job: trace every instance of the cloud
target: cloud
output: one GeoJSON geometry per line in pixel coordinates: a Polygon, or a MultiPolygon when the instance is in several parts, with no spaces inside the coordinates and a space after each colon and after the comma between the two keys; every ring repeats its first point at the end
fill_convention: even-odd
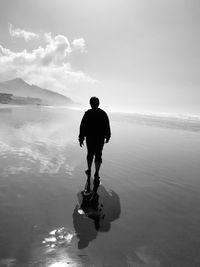
{"type": "Polygon", "coordinates": [[[31,51],[32,52],[27,52],[27,50],[23,50],[22,52],[13,52],[10,50],[0,45],[0,62],[8,63],[12,63],[17,66],[24,65],[24,66],[31,65],[44,66],[57,65],[59,66],[63,64],[67,61],[68,57],[68,56],[71,52],[70,44],[68,40],[65,36],[61,35],[57,35],[53,39],[50,32],[49,34],[45,34],[46,40],[46,46],[44,47],[39,46],[38,48],[31,51]]]}
{"type": "Polygon", "coordinates": [[[9,24],[9,32],[12,37],[21,38],[25,39],[25,41],[29,41],[35,39],[39,39],[39,35],[34,33],[23,30],[19,28],[16,28],[14,29],[12,24],[9,24]]]}
{"type": "Polygon", "coordinates": [[[51,33],[47,33],[49,34],[45,34],[47,45],[45,48],[41,49],[41,48],[34,51],[38,54],[39,58],[42,58],[43,60],[43,65],[54,63],[58,65],[65,61],[70,53],[72,52],[71,49],[70,44],[67,38],[63,35],[58,35],[53,38],[52,39],[51,33]]]}
{"type": "Polygon", "coordinates": [[[66,91],[66,87],[72,87],[73,84],[82,84],[95,83],[96,81],[88,75],[81,71],[75,71],[72,67],[70,61],[70,56],[76,49],[80,50],[80,58],[82,52],[85,51],[85,40],[82,38],[73,40],[71,44],[66,36],[62,35],[56,35],[54,38],[51,33],[45,33],[45,45],[37,47],[31,51],[24,50],[20,52],[15,52],[11,50],[0,45],[0,74],[2,74],[9,78],[13,78],[17,76],[22,78],[29,82],[33,83],[39,86],[45,87],[53,90],[62,92],[66,91]]]}
{"type": "Polygon", "coordinates": [[[82,38],[78,38],[80,39],[75,39],[72,43],[72,44],[75,49],[79,49],[81,52],[82,53],[87,52],[86,47],[85,40],[82,38]]]}

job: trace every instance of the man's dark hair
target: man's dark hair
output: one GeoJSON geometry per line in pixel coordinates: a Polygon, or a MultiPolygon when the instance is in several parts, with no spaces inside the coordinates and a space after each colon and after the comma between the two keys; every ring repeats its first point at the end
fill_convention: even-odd
{"type": "Polygon", "coordinates": [[[98,108],[99,104],[100,103],[98,98],[96,97],[91,97],[90,100],[90,104],[92,108],[98,108]]]}

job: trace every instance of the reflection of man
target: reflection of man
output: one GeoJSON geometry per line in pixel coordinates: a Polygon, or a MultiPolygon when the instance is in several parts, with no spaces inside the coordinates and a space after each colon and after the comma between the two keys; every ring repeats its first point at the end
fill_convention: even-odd
{"type": "Polygon", "coordinates": [[[108,143],[111,136],[109,120],[107,115],[106,112],[99,108],[99,99],[96,97],[92,97],[90,100],[91,109],[85,112],[81,122],[80,127],[79,141],[81,148],[84,143],[84,139],[86,138],[87,152],[87,161],[88,169],[85,171],[89,179],[91,175],[91,169],[94,156],[95,158],[95,172],[94,177],[96,181],[99,181],[99,172],[102,161],[102,152],[105,141],[108,143]]]}
{"type": "Polygon", "coordinates": [[[78,248],[81,249],[86,248],[89,244],[93,240],[97,237],[97,233],[98,233],[94,226],[94,224],[92,220],[79,213],[79,205],[76,205],[76,206],[73,213],[73,223],[77,238],[78,238],[78,248]]]}
{"type": "Polygon", "coordinates": [[[108,192],[103,186],[99,186],[99,195],[97,192],[92,199],[81,192],[78,193],[78,204],[75,208],[73,214],[73,223],[75,231],[77,235],[78,240],[78,248],[81,249],[87,247],[96,237],[97,239],[98,232],[108,232],[111,228],[111,223],[116,220],[120,217],[121,209],[119,196],[112,190],[108,192]]]}

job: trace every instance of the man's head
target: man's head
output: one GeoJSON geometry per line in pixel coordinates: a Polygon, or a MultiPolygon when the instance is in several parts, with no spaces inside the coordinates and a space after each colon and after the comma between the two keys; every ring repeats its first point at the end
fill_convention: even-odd
{"type": "Polygon", "coordinates": [[[90,104],[92,108],[93,109],[97,109],[100,103],[98,98],[96,97],[91,97],[90,100],[90,104]]]}

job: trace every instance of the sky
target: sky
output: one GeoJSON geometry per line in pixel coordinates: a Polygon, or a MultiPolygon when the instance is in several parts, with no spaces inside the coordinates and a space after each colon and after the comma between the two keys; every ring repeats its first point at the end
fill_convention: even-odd
{"type": "Polygon", "coordinates": [[[95,96],[99,97],[102,108],[109,109],[136,112],[151,112],[200,114],[200,0],[41,0],[0,0],[0,81],[20,77],[30,83],[61,93],[86,106],[90,97],[95,96]]]}

